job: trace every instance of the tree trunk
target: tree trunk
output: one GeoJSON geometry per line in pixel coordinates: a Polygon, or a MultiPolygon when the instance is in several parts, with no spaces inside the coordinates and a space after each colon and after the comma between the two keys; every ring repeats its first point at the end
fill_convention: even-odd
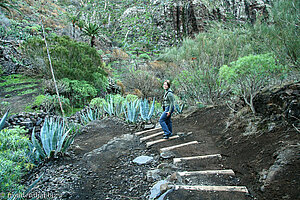
{"type": "Polygon", "coordinates": [[[91,39],[91,47],[94,47],[95,41],[95,36],[92,36],[91,39]]]}

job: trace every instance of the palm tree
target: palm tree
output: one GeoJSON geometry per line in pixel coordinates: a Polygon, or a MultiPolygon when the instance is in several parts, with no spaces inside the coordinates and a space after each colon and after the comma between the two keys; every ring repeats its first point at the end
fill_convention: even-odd
{"type": "Polygon", "coordinates": [[[89,23],[85,25],[83,29],[83,35],[85,35],[91,37],[91,47],[93,47],[95,43],[95,39],[97,35],[98,36],[99,35],[100,27],[98,24],[94,23],[89,23]]]}
{"type": "Polygon", "coordinates": [[[69,20],[72,24],[73,28],[73,37],[75,37],[75,25],[79,20],[81,15],[80,11],[77,15],[69,14],[67,15],[69,20]]]}
{"type": "Polygon", "coordinates": [[[80,31],[82,31],[84,27],[85,23],[83,20],[79,20],[77,23],[78,28],[79,26],[80,31]]]}

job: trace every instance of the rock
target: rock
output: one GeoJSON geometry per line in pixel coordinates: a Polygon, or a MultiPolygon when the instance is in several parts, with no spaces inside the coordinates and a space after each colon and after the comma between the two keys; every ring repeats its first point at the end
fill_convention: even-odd
{"type": "Polygon", "coordinates": [[[147,181],[151,182],[161,180],[161,176],[159,175],[160,171],[159,169],[155,169],[153,170],[147,171],[147,181]]]}
{"type": "Polygon", "coordinates": [[[147,156],[140,156],[136,158],[132,161],[135,163],[140,164],[138,165],[147,164],[153,160],[153,157],[147,156]]]}
{"type": "Polygon", "coordinates": [[[155,125],[153,124],[146,124],[144,128],[146,130],[155,128],[155,125]]]}
{"type": "Polygon", "coordinates": [[[160,190],[161,194],[167,191],[168,187],[168,183],[164,183],[166,184],[161,184],[160,186],[160,190]]]}
{"type": "Polygon", "coordinates": [[[159,181],[151,188],[150,193],[149,199],[154,199],[158,197],[161,193],[160,186],[167,183],[167,182],[166,180],[163,180],[159,181]]]}
{"type": "Polygon", "coordinates": [[[71,195],[69,192],[62,192],[62,198],[69,198],[71,195]]]}
{"type": "Polygon", "coordinates": [[[163,151],[160,155],[162,158],[167,159],[174,158],[175,156],[175,154],[171,151],[163,151]]]}
{"type": "Polygon", "coordinates": [[[172,189],[171,189],[167,191],[160,196],[157,200],[164,200],[166,195],[174,190],[172,189]]]}

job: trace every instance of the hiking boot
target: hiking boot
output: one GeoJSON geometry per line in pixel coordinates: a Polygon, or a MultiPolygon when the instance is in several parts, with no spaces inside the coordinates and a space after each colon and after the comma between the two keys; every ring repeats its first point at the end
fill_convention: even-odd
{"type": "Polygon", "coordinates": [[[168,135],[164,135],[163,138],[164,139],[168,139],[170,137],[168,135]]]}

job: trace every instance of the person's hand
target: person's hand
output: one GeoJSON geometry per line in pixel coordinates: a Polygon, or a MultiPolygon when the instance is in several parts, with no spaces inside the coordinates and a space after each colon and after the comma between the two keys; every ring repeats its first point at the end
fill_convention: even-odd
{"type": "Polygon", "coordinates": [[[170,117],[171,114],[169,113],[171,112],[167,112],[167,117],[170,117]]]}

